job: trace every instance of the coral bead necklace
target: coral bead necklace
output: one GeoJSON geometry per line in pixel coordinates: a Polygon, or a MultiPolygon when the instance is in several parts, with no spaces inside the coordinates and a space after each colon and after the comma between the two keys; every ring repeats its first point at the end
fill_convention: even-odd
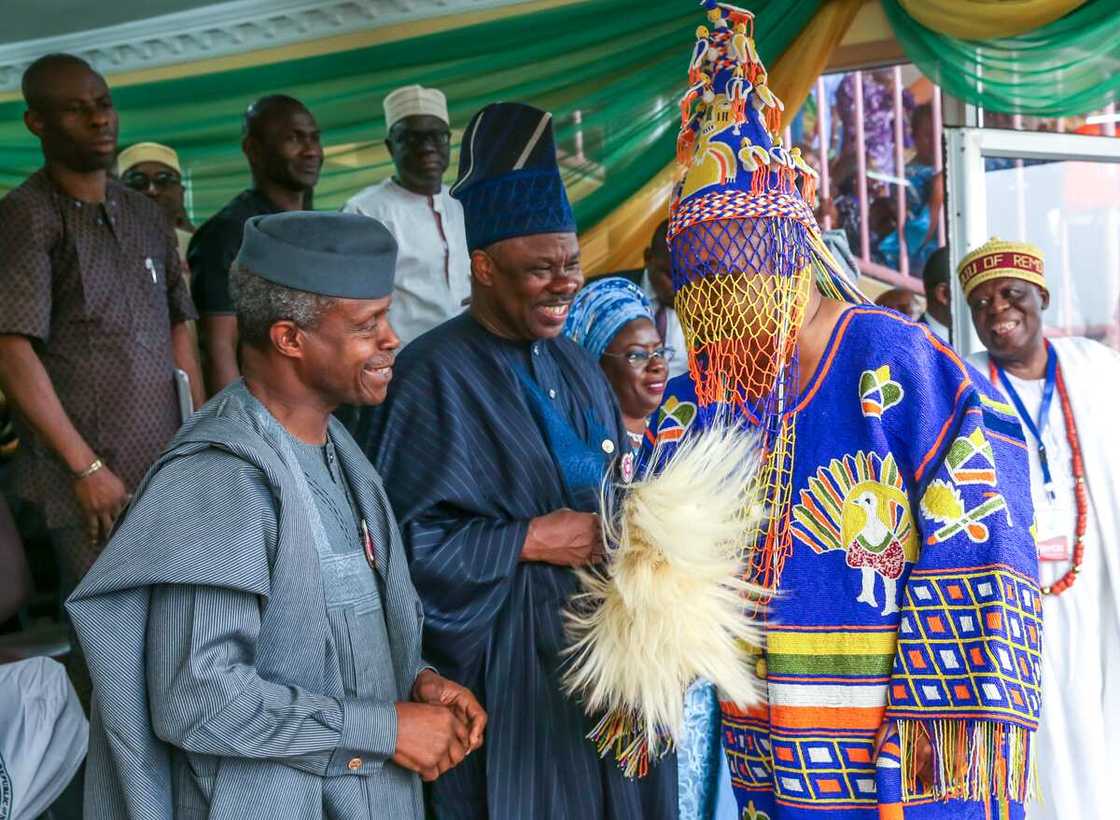
{"type": "Polygon", "coordinates": [[[1074,490],[1076,502],[1076,521],[1071,568],[1059,579],[1041,590],[1043,594],[1057,596],[1072,586],[1081,570],[1084,554],[1084,538],[1087,526],[1088,502],[1084,466],[1076,423],[1063,376],[1059,367],[1057,378],[1057,387],[1067,438],[1071,453],[1071,463],[1074,481],[1074,490]]]}

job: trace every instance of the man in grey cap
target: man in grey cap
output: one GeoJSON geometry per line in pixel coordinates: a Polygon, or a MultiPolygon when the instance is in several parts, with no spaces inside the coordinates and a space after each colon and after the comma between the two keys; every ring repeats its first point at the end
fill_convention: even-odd
{"type": "Polygon", "coordinates": [[[192,418],[146,476],[108,547],[67,604],[90,663],[94,692],[86,786],[86,817],[337,818],[423,818],[420,778],[433,780],[481,745],[487,716],[470,691],[441,677],[419,657],[422,612],[380,478],[331,412],[340,404],[371,405],[384,401],[399,341],[388,321],[397,245],[384,226],[357,215],[291,212],[250,218],[231,279],[244,353],[243,378],[229,385],[192,418]]]}

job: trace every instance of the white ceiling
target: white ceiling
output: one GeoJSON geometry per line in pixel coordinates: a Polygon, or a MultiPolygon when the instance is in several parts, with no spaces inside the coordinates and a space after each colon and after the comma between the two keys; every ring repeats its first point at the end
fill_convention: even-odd
{"type": "Polygon", "coordinates": [[[10,43],[52,37],[100,28],[170,13],[185,11],[210,4],[214,0],[0,0],[0,12],[4,20],[0,28],[0,43],[10,43]]]}
{"type": "Polygon", "coordinates": [[[79,54],[106,75],[215,58],[380,27],[394,23],[524,2],[526,0],[226,0],[217,3],[206,0],[0,0],[0,93],[14,91],[25,66],[42,54],[60,51],[79,54]]]}

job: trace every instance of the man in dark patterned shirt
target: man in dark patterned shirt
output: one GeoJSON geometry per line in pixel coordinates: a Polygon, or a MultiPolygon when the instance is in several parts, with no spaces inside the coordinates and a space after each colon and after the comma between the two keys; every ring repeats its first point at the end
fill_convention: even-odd
{"type": "MultiPolygon", "coordinates": [[[[80,58],[56,53],[39,59],[24,73],[25,124],[41,143],[45,165],[0,201],[0,386],[15,409],[23,443],[15,467],[17,493],[42,507],[56,547],[64,593],[68,593],[93,564],[114,521],[142,477],[181,422],[174,371],[177,366],[189,374],[196,404],[202,403],[201,374],[188,321],[196,318],[171,229],[157,205],[108,177],[116,153],[118,118],[105,80],[80,58]]],[[[80,661],[71,667],[82,693],[80,661]]]]}

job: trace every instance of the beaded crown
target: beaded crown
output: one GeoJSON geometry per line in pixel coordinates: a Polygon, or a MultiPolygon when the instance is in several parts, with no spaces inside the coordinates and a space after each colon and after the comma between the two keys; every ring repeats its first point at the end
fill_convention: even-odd
{"type": "Polygon", "coordinates": [[[671,209],[670,239],[695,223],[728,218],[777,217],[796,220],[813,232],[817,230],[811,206],[815,200],[818,175],[797,149],[784,146],[779,135],[784,104],[768,87],[768,75],[755,46],[753,14],[747,10],[711,0],[703,2],[710,25],[698,27],[688,69],[688,89],[681,101],[681,127],[677,142],[677,159],[684,173],[671,209]]]}

